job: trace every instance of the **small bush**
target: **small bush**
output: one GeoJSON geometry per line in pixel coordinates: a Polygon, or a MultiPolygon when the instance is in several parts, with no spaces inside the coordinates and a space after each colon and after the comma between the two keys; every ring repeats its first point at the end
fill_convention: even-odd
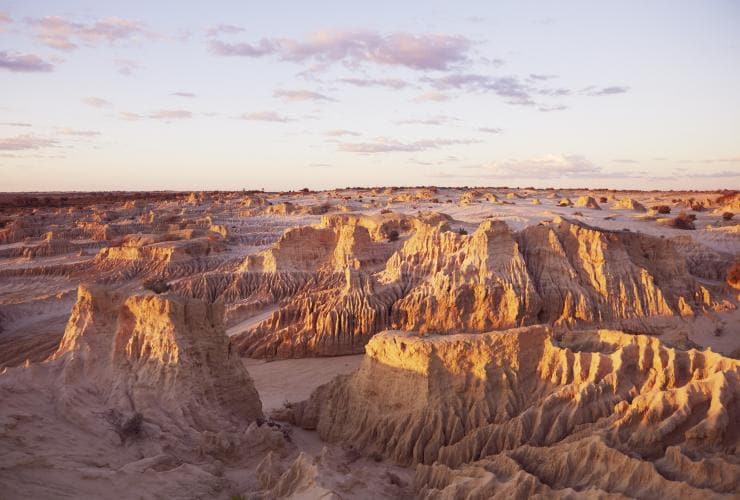
{"type": "Polygon", "coordinates": [[[599,203],[606,203],[608,202],[608,198],[603,196],[599,198],[599,203]]]}
{"type": "Polygon", "coordinates": [[[729,221],[734,217],[734,214],[735,213],[727,211],[729,212],[725,212],[721,215],[724,220],[729,221]]]}
{"type": "Polygon", "coordinates": [[[652,207],[653,210],[660,214],[667,214],[671,213],[671,208],[667,205],[658,205],[652,207]]]}
{"type": "Polygon", "coordinates": [[[143,283],[143,287],[147,290],[149,290],[157,294],[165,293],[165,292],[169,291],[171,287],[170,284],[163,280],[148,280],[143,283]]]}
{"type": "Polygon", "coordinates": [[[391,230],[390,232],[389,230],[387,237],[389,242],[394,242],[398,240],[400,235],[398,231],[396,230],[391,230]]]}
{"type": "Polygon", "coordinates": [[[468,231],[464,228],[459,228],[457,231],[458,234],[463,235],[467,235],[468,233],[468,231]]]}
{"type": "Polygon", "coordinates": [[[672,221],[671,225],[677,229],[690,230],[694,230],[695,228],[694,222],[697,217],[693,214],[689,214],[682,210],[672,221]]]}

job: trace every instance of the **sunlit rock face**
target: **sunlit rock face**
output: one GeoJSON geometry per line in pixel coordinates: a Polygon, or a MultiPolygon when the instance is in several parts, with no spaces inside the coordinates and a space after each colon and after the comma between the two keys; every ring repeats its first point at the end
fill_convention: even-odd
{"type": "Polygon", "coordinates": [[[710,291],[690,273],[686,259],[676,251],[673,241],[626,231],[607,231],[559,217],[514,233],[503,221],[485,221],[469,234],[459,230],[451,219],[434,215],[381,219],[349,215],[325,217],[319,225],[288,230],[274,246],[245,260],[232,284],[259,281],[261,285],[239,287],[237,297],[272,296],[279,307],[270,317],[235,337],[239,350],[246,355],[262,357],[290,357],[359,353],[372,335],[386,328],[435,333],[481,332],[542,323],[561,326],[640,321],[662,316],[684,316],[719,307],[713,296],[723,290],[710,291]],[[398,238],[382,239],[393,231],[398,238]]]}
{"type": "Polygon", "coordinates": [[[737,491],[739,466],[733,458],[740,440],[735,424],[740,417],[740,362],[710,352],[682,351],[666,347],[656,339],[607,330],[576,331],[557,337],[546,327],[536,326],[498,332],[441,336],[392,331],[376,335],[368,344],[366,357],[359,371],[318,388],[309,400],[292,406],[288,417],[299,425],[317,430],[324,440],[351,446],[365,453],[378,453],[404,465],[418,464],[415,484],[422,498],[464,498],[472,496],[540,494],[566,497],[587,488],[588,494],[599,495],[702,497],[737,491]]]}
{"type": "Polygon", "coordinates": [[[251,379],[236,355],[232,355],[223,324],[223,305],[163,295],[147,294],[127,296],[102,287],[81,286],[63,338],[52,358],[62,365],[63,392],[73,399],[79,385],[105,388],[109,406],[125,411],[160,416],[165,426],[171,419],[173,425],[186,425],[198,430],[218,430],[221,417],[237,418],[251,421],[262,418],[261,404],[251,379]]]}

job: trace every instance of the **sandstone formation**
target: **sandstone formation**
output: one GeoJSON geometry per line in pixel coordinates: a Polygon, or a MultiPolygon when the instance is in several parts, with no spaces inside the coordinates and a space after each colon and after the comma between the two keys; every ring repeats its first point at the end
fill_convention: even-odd
{"type": "Polygon", "coordinates": [[[126,298],[105,288],[81,286],[62,341],[51,359],[61,362],[62,398],[74,398],[80,384],[107,388],[109,406],[125,414],[141,413],[166,425],[168,419],[173,419],[182,430],[183,424],[198,430],[217,431],[224,425],[220,418],[225,415],[251,422],[262,417],[260,401],[249,376],[237,357],[233,355],[224,331],[222,305],[153,294],[136,295],[126,298]]]}
{"type": "Polygon", "coordinates": [[[576,201],[574,205],[576,207],[588,208],[592,209],[601,210],[601,208],[598,203],[593,197],[589,196],[580,196],[576,201]]]}
{"type": "Polygon", "coordinates": [[[614,209],[620,209],[631,210],[637,212],[647,212],[647,208],[642,204],[632,198],[622,198],[617,201],[613,206],[614,209]]]}
{"type": "MultiPolygon", "coordinates": [[[[257,357],[289,357],[360,352],[371,335],[387,328],[437,333],[478,332],[541,323],[570,326],[600,323],[631,326],[656,317],[689,315],[719,307],[713,296],[722,293],[721,287],[701,284],[690,272],[686,261],[668,240],[625,231],[606,231],[561,218],[513,233],[504,222],[487,220],[469,235],[454,229],[452,219],[430,214],[414,217],[386,214],[378,218],[350,214],[325,217],[319,225],[290,229],[272,248],[248,257],[241,266],[242,276],[204,286],[221,288],[208,293],[211,298],[221,296],[230,301],[246,301],[246,311],[260,311],[273,304],[278,309],[234,338],[240,352],[257,357]],[[385,241],[384,234],[399,233],[398,241],[385,241]]],[[[197,288],[187,292],[198,295],[197,288]]]]}
{"type": "Polygon", "coordinates": [[[292,405],[284,416],[309,429],[317,429],[323,440],[349,445],[365,454],[378,453],[400,464],[417,465],[415,486],[421,498],[518,497],[537,495],[568,498],[602,496],[701,498],[738,492],[740,468],[735,457],[740,439],[736,424],[740,418],[740,362],[713,353],[672,349],[649,337],[607,330],[575,331],[556,337],[547,327],[537,326],[475,335],[426,336],[392,331],[376,335],[368,345],[362,367],[353,375],[340,377],[316,390],[309,400],[292,405]]]}

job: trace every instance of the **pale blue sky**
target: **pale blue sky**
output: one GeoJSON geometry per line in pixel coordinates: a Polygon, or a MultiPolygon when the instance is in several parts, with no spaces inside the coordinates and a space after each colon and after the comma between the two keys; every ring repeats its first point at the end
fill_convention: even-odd
{"type": "Polygon", "coordinates": [[[25,1],[0,1],[0,190],[320,188],[389,185],[515,185],[635,188],[740,188],[740,1],[349,2],[173,2],[25,1]]]}

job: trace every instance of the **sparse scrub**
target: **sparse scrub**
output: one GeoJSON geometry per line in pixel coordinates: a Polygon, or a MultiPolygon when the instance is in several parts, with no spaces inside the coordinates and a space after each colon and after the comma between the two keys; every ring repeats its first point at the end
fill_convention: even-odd
{"type": "Polygon", "coordinates": [[[678,229],[689,230],[694,230],[695,228],[694,221],[696,220],[696,216],[693,214],[689,214],[685,211],[681,211],[671,222],[671,226],[678,229]]]}
{"type": "Polygon", "coordinates": [[[170,290],[171,286],[167,281],[161,280],[153,279],[155,280],[148,280],[143,283],[143,288],[151,291],[157,294],[161,294],[166,292],[170,290]]]}
{"type": "Polygon", "coordinates": [[[724,212],[722,215],[723,220],[728,221],[732,220],[734,216],[734,214],[735,213],[727,211],[729,212],[724,212]]]}
{"type": "Polygon", "coordinates": [[[656,213],[661,214],[670,214],[671,212],[671,208],[667,205],[657,205],[652,207],[652,208],[656,213]]]}

